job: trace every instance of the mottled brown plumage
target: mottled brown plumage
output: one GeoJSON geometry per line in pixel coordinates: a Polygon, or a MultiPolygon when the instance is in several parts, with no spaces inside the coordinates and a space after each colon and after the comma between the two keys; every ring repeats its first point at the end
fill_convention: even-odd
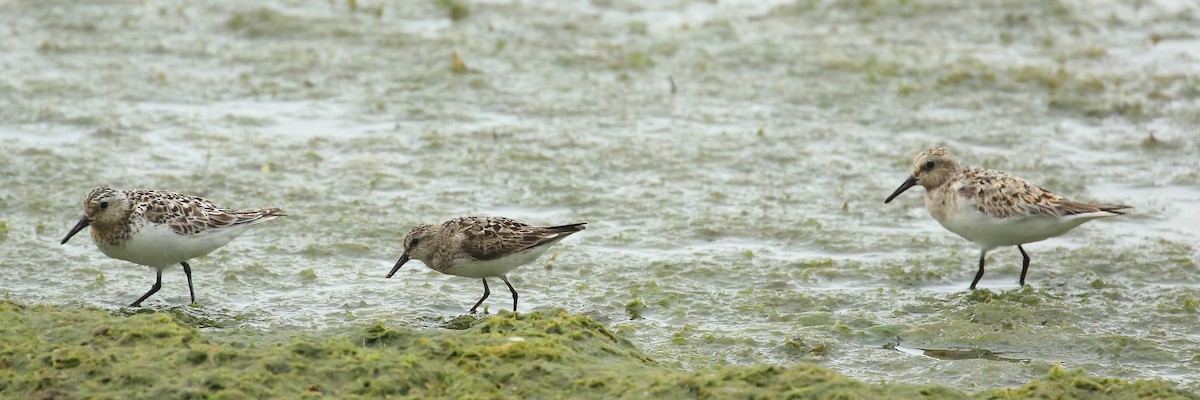
{"type": "Polygon", "coordinates": [[[84,216],[60,243],[64,244],[74,235],[90,225],[93,242],[106,256],[152,267],[157,270],[157,279],[151,290],[130,305],[137,306],[160,288],[162,269],[170,265],[181,264],[187,276],[192,302],[195,302],[190,267],[185,260],[204,255],[224,245],[253,225],[286,215],[278,207],[250,210],[234,210],[222,208],[203,198],[170,192],[147,190],[117,190],[102,185],[88,193],[83,200],[84,216]]]}
{"type": "Polygon", "coordinates": [[[970,288],[974,289],[984,272],[984,257],[988,251],[1000,246],[1017,246],[1024,258],[1020,282],[1023,286],[1030,259],[1021,245],[1061,235],[1081,224],[1093,219],[1123,214],[1129,206],[1109,204],[1089,204],[1068,199],[1018,177],[994,170],[962,166],[954,155],[939,146],[925,150],[917,155],[912,165],[912,175],[886,199],[885,204],[914,185],[920,185],[926,189],[925,204],[931,215],[948,230],[981,246],[981,252],[978,272],[970,288]]]}
{"type": "Polygon", "coordinates": [[[500,277],[508,286],[513,295],[515,312],[518,294],[506,277],[506,273],[519,266],[533,261],[552,245],[574,233],[583,230],[585,223],[546,227],[533,226],[504,217],[492,217],[472,216],[452,219],[440,224],[424,224],[414,227],[404,238],[404,253],[387,276],[391,278],[409,259],[417,259],[433,270],[446,274],[468,277],[481,278],[485,289],[484,296],[469,310],[472,314],[490,293],[486,277],[500,277]]]}
{"type": "Polygon", "coordinates": [[[84,199],[85,214],[91,218],[93,240],[112,245],[117,245],[139,230],[144,224],[136,223],[140,220],[154,224],[166,226],[180,235],[191,235],[210,230],[260,222],[265,219],[287,215],[277,208],[246,210],[235,210],[219,207],[207,199],[173,192],[137,189],[118,191],[105,185],[91,191],[84,199]],[[101,205],[107,199],[112,199],[113,209],[121,211],[103,217],[101,205]],[[123,202],[128,207],[117,207],[117,202],[123,202]]]}

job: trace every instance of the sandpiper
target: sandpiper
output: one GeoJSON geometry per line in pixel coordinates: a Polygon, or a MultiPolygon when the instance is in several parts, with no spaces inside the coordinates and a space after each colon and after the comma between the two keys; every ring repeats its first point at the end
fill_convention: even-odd
{"type": "Polygon", "coordinates": [[[511,219],[500,217],[469,216],[452,219],[440,224],[424,224],[414,227],[405,237],[403,254],[385,278],[390,278],[410,259],[421,260],[427,267],[444,274],[481,279],[484,287],[484,294],[468,312],[473,314],[490,293],[486,278],[499,277],[508,287],[514,300],[513,311],[517,310],[518,293],[505,275],[517,267],[534,261],[550,247],[568,236],[585,228],[585,223],[546,227],[533,226],[511,219]]]}
{"type": "Polygon", "coordinates": [[[163,191],[143,190],[117,190],[102,185],[88,193],[83,200],[84,216],[60,242],[64,244],[79,231],[90,226],[93,242],[106,256],[156,268],[156,281],[149,291],[132,303],[129,307],[136,307],[160,289],[163,270],[170,265],[181,264],[186,275],[192,304],[196,302],[188,259],[207,254],[223,246],[255,224],[268,221],[285,214],[278,207],[252,210],[232,210],[218,207],[208,200],[198,197],[163,191]]]}
{"type": "Polygon", "coordinates": [[[969,288],[973,290],[984,274],[986,252],[1002,246],[1017,246],[1023,257],[1023,264],[1019,282],[1023,287],[1031,259],[1021,245],[1059,236],[1089,220],[1125,214],[1121,211],[1132,207],[1124,205],[1082,203],[1065,198],[1020,178],[997,171],[962,166],[951,153],[939,146],[925,150],[917,155],[913,163],[911,176],[883,202],[887,203],[908,189],[919,184],[926,189],[924,200],[929,213],[946,229],[980,246],[979,269],[969,288]]]}

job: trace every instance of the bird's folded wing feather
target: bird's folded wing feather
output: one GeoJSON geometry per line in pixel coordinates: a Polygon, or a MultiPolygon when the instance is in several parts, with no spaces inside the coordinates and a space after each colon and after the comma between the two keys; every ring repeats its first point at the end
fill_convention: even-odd
{"type": "Polygon", "coordinates": [[[498,258],[530,248],[553,239],[557,236],[546,232],[542,228],[532,226],[511,219],[499,217],[468,217],[455,220],[462,224],[460,233],[464,236],[461,244],[463,251],[472,257],[481,260],[489,260],[498,258]]]}
{"type": "Polygon", "coordinates": [[[165,225],[175,232],[182,235],[191,235],[211,230],[246,224],[252,224],[285,215],[280,209],[274,208],[251,210],[232,210],[221,208],[204,198],[173,193],[154,197],[144,197],[136,209],[143,213],[147,220],[152,223],[165,225]]]}
{"type": "Polygon", "coordinates": [[[1077,213],[1083,203],[1074,202],[1021,178],[996,171],[977,169],[967,170],[967,179],[963,180],[958,188],[958,195],[972,200],[979,211],[995,218],[1045,216],[1055,217],[1077,213]]]}

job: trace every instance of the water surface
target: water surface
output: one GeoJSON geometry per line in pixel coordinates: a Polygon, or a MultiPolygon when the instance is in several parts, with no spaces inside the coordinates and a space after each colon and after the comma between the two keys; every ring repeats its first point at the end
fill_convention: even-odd
{"type": "MultiPolygon", "coordinates": [[[[433,2],[12,2],[0,4],[0,186],[0,288],[17,302],[120,308],[145,291],[154,279],[150,269],[106,258],[83,236],[57,244],[81,213],[80,198],[95,185],[164,189],[205,196],[227,207],[283,207],[292,215],[262,226],[193,265],[200,307],[186,311],[221,321],[212,330],[310,331],[378,320],[430,328],[465,312],[481,292],[477,280],[438,275],[414,262],[391,279],[382,278],[400,255],[402,234],[414,225],[475,213],[503,215],[539,224],[589,223],[587,231],[563,242],[546,257],[511,274],[525,311],[560,307],[599,320],[660,362],[691,370],[726,364],[822,365],[860,380],[944,385],[971,391],[1020,385],[1059,364],[1125,380],[1159,377],[1200,390],[1197,244],[1200,235],[1200,115],[1199,10],[1188,3],[1010,1],[954,6],[940,2],[612,2],[471,2],[467,17],[455,20],[433,2]],[[1132,204],[1130,215],[1089,223],[1063,237],[1025,246],[1033,259],[1026,289],[1016,286],[1021,260],[1015,248],[994,251],[979,292],[965,291],[975,271],[976,247],[941,228],[923,209],[918,188],[886,206],[881,200],[906,178],[911,156],[934,143],[949,146],[965,163],[1006,170],[1076,199],[1132,204]],[[457,52],[467,70],[451,68],[457,52]]],[[[182,274],[171,268],[148,308],[168,309],[188,302],[182,274]]],[[[493,311],[510,306],[501,292],[484,304],[493,311]]]]}

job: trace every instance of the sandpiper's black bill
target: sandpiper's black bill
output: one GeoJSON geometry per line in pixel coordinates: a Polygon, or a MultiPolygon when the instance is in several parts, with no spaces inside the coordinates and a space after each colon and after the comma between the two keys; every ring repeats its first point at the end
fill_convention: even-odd
{"type": "Polygon", "coordinates": [[[391,278],[404,264],[410,260],[409,254],[403,254],[393,268],[387,275],[385,278],[391,278]]]}
{"type": "Polygon", "coordinates": [[[85,215],[69,232],[63,239],[60,244],[64,244],[72,237],[79,232],[90,225],[90,221],[85,215]]]}
{"type": "Polygon", "coordinates": [[[896,197],[905,191],[917,184],[917,178],[913,177],[909,177],[906,181],[899,186],[884,202],[885,204],[890,202],[896,197]]]}

